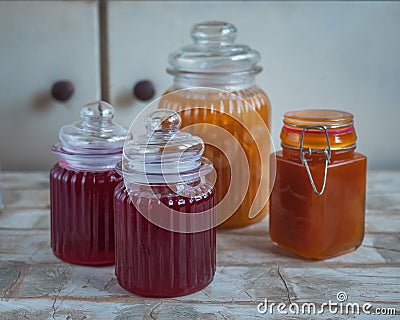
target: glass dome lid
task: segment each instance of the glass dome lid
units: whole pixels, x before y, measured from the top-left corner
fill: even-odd
[[[166,71],[171,74],[182,73],[216,73],[216,74],[248,72],[257,73],[263,69],[257,65],[260,60],[260,55],[256,50],[252,49],[248,46],[234,43],[237,33],[237,28],[232,24],[220,21],[210,21],[196,24],[191,28],[191,37],[194,43],[183,47],[176,51],[170,54],[168,59],[170,66]]]
[[[146,132],[145,133],[125,142],[123,153],[124,157],[121,169],[125,177],[143,183],[181,182],[198,178],[208,173],[212,168],[212,164],[206,159],[202,157],[204,150],[204,142],[200,137],[191,135],[190,133],[179,131],[181,124],[181,118],[177,112],[164,109],[159,109],[149,114],[145,119]]]
[[[98,154],[121,153],[128,130],[124,126],[117,124],[113,121],[115,111],[111,105],[102,101],[95,101],[83,106],[80,112],[81,120],[64,126],[59,130],[59,138],[60,142],[54,146],[53,151],[57,151],[66,153],[87,155],[94,154]]]

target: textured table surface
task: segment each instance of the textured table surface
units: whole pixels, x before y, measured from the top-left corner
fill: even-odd
[[[196,319],[283,319],[398,319],[400,314],[400,172],[368,172],[366,234],[362,246],[354,252],[335,258],[319,262],[303,260],[285,252],[273,245],[268,235],[268,219],[255,225],[238,230],[217,232],[217,269],[214,281],[208,287],[197,293],[184,297],[169,299],[152,299],[135,296],[125,291],[117,284],[113,267],[102,267],[96,268],[71,265],[58,260],[52,253],[49,244],[49,186],[47,173],[7,173],[2,174],[4,208],[0,214],[0,319]],[[346,307],[347,302],[360,305],[360,314],[346,315],[333,307],[331,313],[326,306],[323,314],[303,314],[301,310],[305,303],[313,303],[319,311],[322,304],[330,301]],[[270,303],[285,303],[288,315],[282,315]],[[259,313],[257,306],[268,298],[269,308],[266,314]],[[347,300],[341,303],[336,299],[339,292],[347,294]],[[290,314],[289,307],[290,302],[295,312],[297,304],[300,310],[298,314]],[[376,315],[379,312],[391,313],[396,308],[396,315]],[[366,306],[367,311],[375,315],[364,313],[361,306]]]

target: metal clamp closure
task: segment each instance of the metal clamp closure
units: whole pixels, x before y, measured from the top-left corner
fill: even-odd
[[[326,127],[322,126],[306,126],[308,127],[303,127],[301,136],[300,145],[300,159],[302,163],[305,167],[312,187],[315,194],[319,196],[323,194],[325,189],[327,177],[328,164],[329,164],[331,157],[331,150],[329,137],[328,132]],[[325,164],[323,184],[321,189],[319,192],[317,189],[314,182],[307,160],[305,156],[307,154],[311,156],[313,151],[318,152],[324,153],[324,157],[319,160],[325,160]],[[319,130],[324,132],[326,137],[327,143],[327,148],[320,150],[314,150],[308,147],[306,151],[303,146],[305,131],[309,130]]]

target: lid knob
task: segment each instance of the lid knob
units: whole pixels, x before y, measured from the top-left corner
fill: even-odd
[[[106,102],[102,101],[95,101],[85,105],[81,110],[80,114],[82,121],[82,125],[86,127],[103,127],[109,125],[107,124],[112,124],[112,120],[114,117],[115,110],[111,105]]]
[[[146,132],[149,136],[156,132],[160,132],[169,134],[173,134],[180,130],[181,122],[182,122],[181,118],[179,114],[173,111],[164,109],[160,109],[151,113],[145,118],[145,122]]]
[[[209,21],[195,24],[191,30],[191,36],[193,40],[196,44],[216,44],[225,45],[233,43],[237,35],[237,28],[233,24],[225,22],[219,21]]]

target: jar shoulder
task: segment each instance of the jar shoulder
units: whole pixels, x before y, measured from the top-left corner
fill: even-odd
[[[84,179],[93,179],[94,181],[99,183],[104,182],[113,182],[113,183],[121,181],[122,177],[113,169],[102,171],[92,171],[74,170],[69,168],[65,168],[56,163],[52,168],[50,172],[50,180],[58,180],[62,179],[67,180],[74,179],[75,181],[77,177]]]
[[[207,182],[199,184],[195,186],[185,185],[187,186],[165,185],[153,185],[155,186],[136,184],[129,184],[127,188],[123,180],[116,188],[115,193],[117,195],[125,194],[123,195],[129,195],[134,198],[141,198],[156,199],[156,200],[177,198],[182,199],[204,199],[209,198],[215,196],[215,188],[211,184]]]

